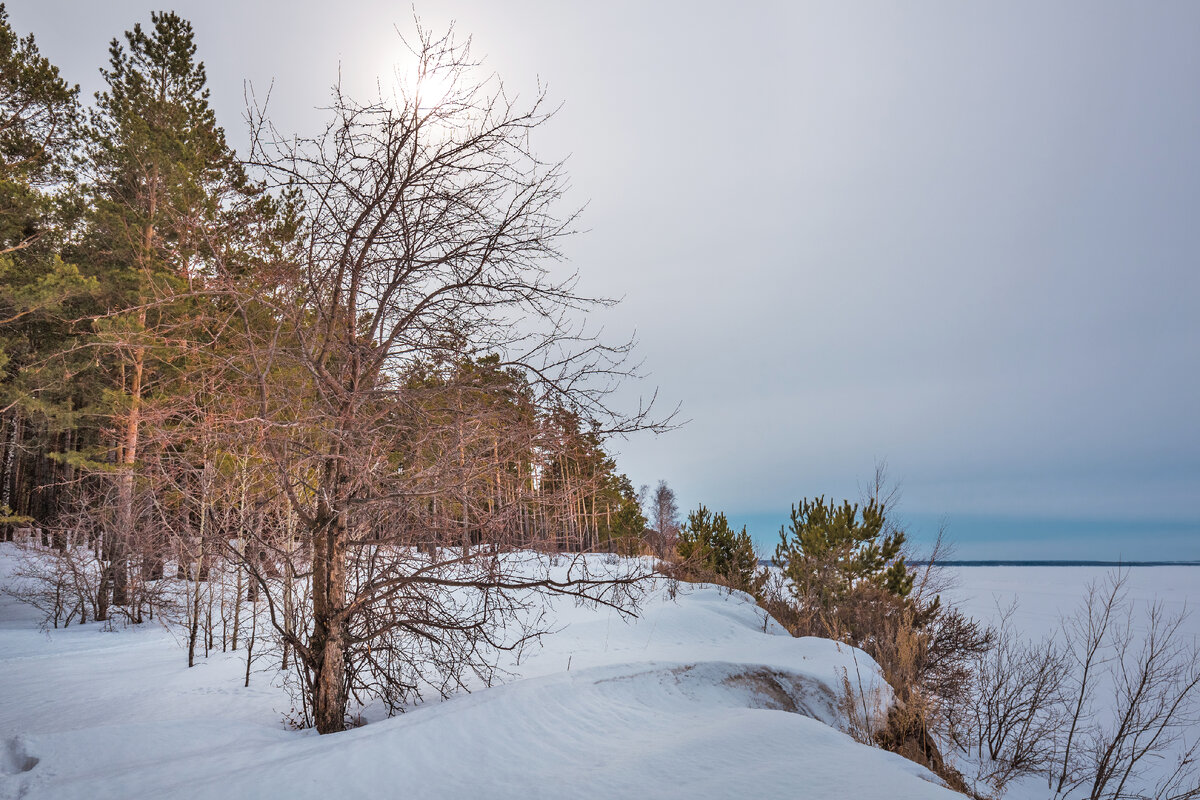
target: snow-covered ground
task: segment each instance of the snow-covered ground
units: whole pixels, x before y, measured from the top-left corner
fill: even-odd
[[[822,639],[791,639],[745,597],[708,587],[685,588],[672,600],[661,586],[644,601],[637,619],[625,620],[612,610],[559,601],[550,609],[558,631],[509,667],[505,684],[417,708],[404,715],[325,738],[287,726],[291,700],[262,660],[244,689],[242,653],[218,654],[189,670],[177,635],[155,623],[109,632],[94,624],[49,632],[38,629],[39,612],[0,595],[0,798],[239,797],[689,797],[933,798],[958,796],[937,785],[931,773],[897,756],[854,742],[838,706],[843,670],[871,684],[874,666],[865,656]],[[1051,634],[1083,597],[1089,581],[1105,579],[1108,569],[1086,567],[961,567],[948,597],[978,619],[992,620],[1015,600],[1014,624],[1031,638]],[[1171,613],[1193,608],[1200,599],[1200,567],[1131,568],[1126,587],[1135,604],[1158,598]],[[1036,781],[1022,781],[1008,798],[1041,797]],[[13,565],[13,546],[0,543],[0,583]],[[1185,624],[1186,636],[1200,638],[1200,613]]]
[[[647,597],[636,620],[626,622],[614,612],[560,600],[550,609],[559,631],[512,666],[506,684],[417,708],[401,716],[327,737],[292,730],[283,722],[290,709],[288,696],[262,671],[243,689],[241,654],[216,655],[190,670],[174,634],[154,624],[107,633],[94,624],[47,632],[37,630],[37,612],[0,596],[0,798],[210,797],[215,798],[483,797],[690,797],[925,798],[956,797],[924,769],[896,755],[854,742],[837,705],[843,674],[862,675],[871,692],[874,666],[866,656],[823,639],[791,639],[746,597],[700,586],[671,597],[661,588]],[[0,544],[0,581],[7,580],[13,546]]]
[[[1071,613],[1083,602],[1089,582],[1104,582],[1113,569],[1102,567],[1017,567],[989,566],[947,568],[955,579],[955,587],[945,594],[952,602],[977,619],[993,621],[998,618],[997,609],[1007,608],[1016,601],[1013,620],[1018,630],[1033,639],[1057,633],[1061,616]],[[1170,615],[1190,611],[1181,631],[1190,637],[1200,637],[1200,567],[1194,566],[1127,567],[1126,587],[1136,615],[1147,601],[1160,600]]]

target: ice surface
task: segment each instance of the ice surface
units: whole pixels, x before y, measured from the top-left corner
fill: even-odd
[[[1036,640],[1046,637],[1061,637],[1061,621],[1081,607],[1090,582],[1104,586],[1114,569],[1105,567],[1016,566],[988,566],[984,567],[955,567],[947,570],[956,585],[945,594],[948,600],[973,617],[995,625],[1002,613],[1011,608],[1011,623],[1016,631],[1028,639]],[[1145,634],[1145,613],[1151,603],[1159,603],[1168,616],[1187,615],[1178,633],[1185,647],[1200,639],[1200,613],[1196,606],[1200,598],[1200,566],[1155,566],[1125,568],[1125,591],[1134,632],[1139,636]],[[1005,794],[1005,800],[1043,800],[1049,794],[1044,776],[1028,776],[1014,782]],[[1173,767],[1172,759],[1155,759],[1142,762],[1149,776],[1159,775]],[[1110,697],[1112,690],[1101,674],[1096,687],[1098,703]],[[963,759],[962,754],[951,752],[951,759]],[[967,773],[968,763],[958,765]],[[1100,708],[1101,716],[1108,710]]]

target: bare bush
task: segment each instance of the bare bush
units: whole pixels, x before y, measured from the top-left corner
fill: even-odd
[[[1154,602],[1138,616],[1124,592],[1128,572],[1115,572],[1102,584],[1091,584],[1083,606],[1064,623],[1064,635],[1075,667],[1069,677],[1068,730],[1059,752],[1052,787],[1056,797],[1086,797],[1090,800],[1131,797],[1200,798],[1200,770],[1190,756],[1196,752],[1200,734],[1200,652],[1195,641],[1185,641],[1180,632],[1187,613],[1168,614],[1161,602]],[[1164,773],[1156,765],[1175,763]]]
[[[73,622],[83,624],[96,617],[97,594],[100,581],[101,564],[90,549],[72,542],[61,548],[44,548],[34,540],[13,545],[19,548],[19,555],[9,583],[3,587],[4,593],[41,611],[44,615],[42,627],[67,627]]]
[[[989,648],[978,654],[974,664],[974,679],[967,711],[953,721],[950,734],[962,748],[971,752],[976,762],[976,781],[1000,793],[1016,777],[1045,772],[1053,763],[1056,739],[1064,721],[1063,706],[1068,656],[1053,638],[1034,643],[1024,640],[1013,627],[1012,621],[1015,605],[1002,612]]]
[[[1057,799],[1119,800],[1126,797],[1177,800],[1200,797],[1200,775],[1194,757],[1200,747],[1200,649],[1181,635],[1186,613],[1169,615],[1160,601],[1138,611],[1125,592],[1128,572],[1115,571],[1103,581],[1090,584],[1078,610],[1062,620],[1060,637],[1034,642],[1023,641],[1011,626],[1012,609],[1001,615],[992,646],[975,661],[970,705],[949,722],[954,743],[976,761],[978,782],[999,794],[1018,776],[1044,775],[1050,796]]]
[[[139,493],[133,505],[143,523],[129,536],[122,537],[122,544],[133,546],[120,561],[121,569],[117,571],[110,546],[113,508],[107,501],[112,496],[104,492],[112,487],[99,482],[86,489],[75,487],[70,507],[57,517],[55,528],[42,528],[19,544],[21,553],[12,584],[4,588],[8,594],[41,610],[46,614],[44,624],[53,627],[115,618],[122,622],[139,623],[158,614],[171,614],[175,609],[174,587],[163,575],[163,562],[148,554],[155,551],[147,542],[160,534],[149,518],[153,497],[148,493]],[[121,606],[110,606],[106,601],[116,585]]]

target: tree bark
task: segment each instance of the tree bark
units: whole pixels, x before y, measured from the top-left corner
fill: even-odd
[[[19,442],[20,417],[15,411],[6,416],[7,434],[4,452],[3,477],[0,486],[0,506],[9,514],[12,510],[12,503],[13,485],[15,481],[15,470],[16,452]],[[3,541],[13,541],[14,537],[13,525],[6,523],[3,527]]]
[[[313,692],[313,710],[316,729],[322,734],[344,730],[348,694],[345,669],[346,645],[345,593],[347,574],[346,561],[348,534],[346,516],[337,499],[343,483],[341,471],[335,456],[326,470],[327,500],[322,501],[320,512],[314,522],[312,583],[314,628],[310,650],[311,667],[314,671]]]

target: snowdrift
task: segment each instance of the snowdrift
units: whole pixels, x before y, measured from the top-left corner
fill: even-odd
[[[891,697],[869,656],[826,640],[791,638],[744,595],[701,586],[684,588],[672,599],[662,586],[649,595],[636,620],[626,621],[611,611],[560,600],[551,610],[559,631],[509,666],[507,683],[412,710],[341,734],[323,737],[287,728],[288,697],[265,670],[253,674],[250,688],[242,688],[240,654],[217,655],[191,670],[171,633],[160,628],[103,632],[96,624],[47,633],[37,630],[33,614],[7,597],[0,601],[0,668],[4,675],[0,722],[0,798],[184,797],[188,798],[473,797],[690,797],[923,798],[958,797],[921,766],[852,740],[838,701],[847,675],[870,707],[885,708]],[[0,581],[11,553],[0,544]]]

